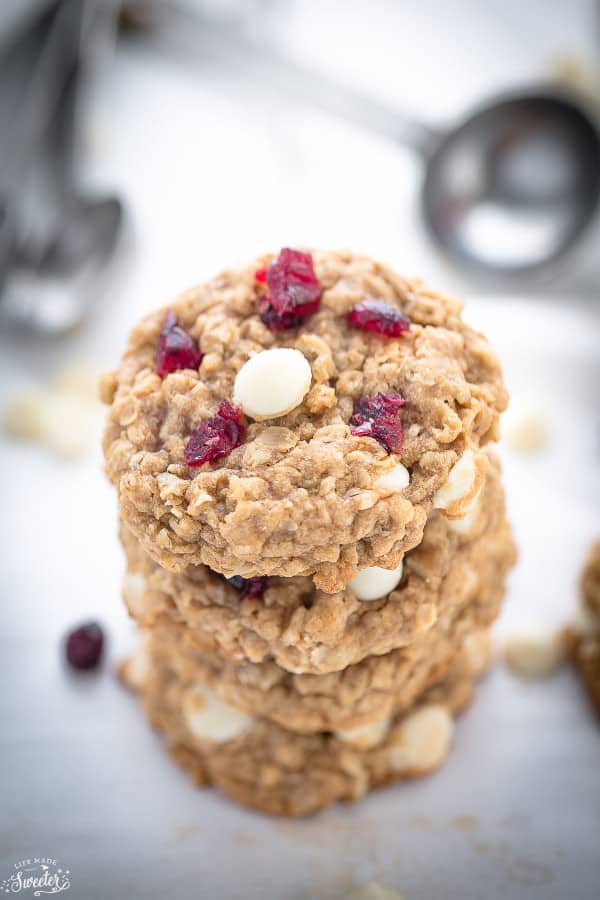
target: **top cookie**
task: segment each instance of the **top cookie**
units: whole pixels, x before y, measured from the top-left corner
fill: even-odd
[[[351,253],[282,251],[277,258],[267,256],[183,293],[168,307],[145,318],[133,331],[119,370],[103,378],[103,398],[110,406],[104,441],[107,474],[118,488],[122,519],[158,563],[177,572],[201,563],[227,576],[312,575],[319,590],[337,592],[364,566],[396,567],[404,553],[420,542],[428,513],[434,505],[453,518],[462,516],[484,480],[486,457],[477,450],[497,437],[498,415],[507,405],[500,367],[485,338],[468,327],[460,317],[462,303],[429,291],[420,282],[404,280],[382,264]]]

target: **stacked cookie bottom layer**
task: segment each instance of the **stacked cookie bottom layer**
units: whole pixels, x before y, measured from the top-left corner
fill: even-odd
[[[198,737],[194,729],[194,700],[198,703],[199,711],[211,702],[193,680],[193,668],[185,676],[174,660],[178,652],[176,645],[167,646],[156,636],[150,636],[142,672],[131,664],[125,667],[125,680],[140,689],[146,714],[152,725],[165,735],[168,749],[173,758],[187,770],[197,785],[214,784],[240,804],[269,813],[295,816],[313,813],[338,800],[356,801],[371,789],[400,780],[423,776],[439,767],[448,753],[453,733],[453,717],[467,707],[472,698],[474,681],[488,663],[489,643],[487,631],[472,636],[471,645],[458,654],[445,678],[424,691],[411,706],[386,720],[384,727],[372,726],[347,736],[325,731],[308,734],[297,733],[265,718],[250,720],[247,728],[233,739],[216,741]]]
[[[270,578],[253,597],[242,580],[229,583],[204,567],[193,567],[184,575],[167,572],[149,559],[128,531],[121,533],[129,565],[124,594],[130,612],[142,627],[142,648],[123,667],[123,679],[139,692],[150,723],[164,734],[170,752],[198,784],[215,784],[240,804],[281,815],[305,815],[339,800],[354,801],[374,787],[434,771],[445,759],[451,743],[454,717],[470,703],[475,681],[489,663],[489,627],[500,609],[506,575],[514,561],[515,552],[506,518],[498,465],[491,456],[487,479],[478,503],[466,519],[450,524],[439,511],[432,513],[420,545],[405,555],[402,577],[390,593],[375,600],[359,600],[350,587],[333,596],[316,591],[309,578]]]

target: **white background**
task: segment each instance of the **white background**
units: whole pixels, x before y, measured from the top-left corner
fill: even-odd
[[[427,780],[378,792],[354,808],[338,807],[305,822],[276,821],[238,809],[211,791],[197,792],[162,753],[159,739],[149,732],[133,699],[120,688],[111,672],[134,639],[118,596],[123,561],[116,541],[116,501],[102,477],[99,451],[78,464],[59,463],[39,449],[5,441],[0,446],[3,512],[0,528],[0,880],[9,874],[13,861],[31,855],[58,857],[73,873],[73,898],[269,898],[334,900],[371,877],[399,889],[408,900],[447,898],[594,898],[600,882],[600,730],[569,670],[544,683],[521,683],[500,666],[482,685],[476,704],[460,721],[453,753],[443,771]],[[85,170],[91,184],[118,188],[132,213],[126,260],[110,294],[78,335],[49,346],[3,336],[0,345],[0,403],[21,387],[47,378],[62,362],[85,357],[102,366],[115,365],[132,322],[182,288],[230,264],[287,245],[351,246],[385,259],[402,271],[467,294],[467,316],[487,331],[505,363],[508,383],[517,401],[529,397],[546,415],[551,439],[545,452],[529,458],[504,452],[510,509],[521,553],[498,634],[525,620],[560,624],[577,602],[577,579],[588,545],[600,530],[599,297],[486,297],[439,261],[423,237],[416,213],[419,166],[409,153],[266,93],[199,55],[194,61],[138,46],[122,47],[99,88],[88,124]],[[596,53],[590,2],[573,2],[321,2],[290,4],[290,12],[250,24],[259,37],[276,40],[306,63],[328,70],[419,116],[441,124],[492,90],[545,77],[557,56],[575,53],[588,60]],[[60,664],[60,637],[74,621],[100,618],[109,633],[109,657],[100,677],[72,677]]]

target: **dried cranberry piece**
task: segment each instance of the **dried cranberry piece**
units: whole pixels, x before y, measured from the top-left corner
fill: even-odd
[[[255,280],[262,284],[267,284],[267,268],[260,268],[255,273]]]
[[[267,295],[259,300],[258,305],[259,314],[262,321],[271,331],[281,331],[288,330],[299,327],[302,324],[304,317],[290,313],[279,314],[275,309]]]
[[[220,403],[215,416],[202,421],[192,433],[185,448],[184,455],[188,466],[196,467],[227,455],[242,443],[245,428],[242,422],[241,409],[224,400]]]
[[[203,356],[191,335],[180,326],[173,310],[169,310],[166,314],[157,344],[156,361],[157,373],[163,378],[170,373],[182,369],[198,369]]]
[[[74,669],[85,670],[96,667],[100,661],[102,654],[104,642],[104,636],[101,628],[96,622],[89,622],[74,629],[67,636],[65,646],[65,654],[68,662]]]
[[[271,302],[279,314],[292,313],[303,316],[315,312],[319,305],[321,296],[321,287],[314,270],[312,255],[287,248],[283,248],[276,260],[272,262],[268,269],[267,280]]]
[[[257,598],[263,594],[267,584],[267,576],[258,576],[247,579],[241,576],[234,576],[226,579],[230,585],[240,592],[241,598]]]
[[[310,254],[288,248],[283,248],[267,270],[266,277],[268,293],[259,300],[259,311],[262,321],[273,330],[285,330],[299,326],[303,318],[315,312],[320,304],[322,289],[315,272],[312,258]]]
[[[389,452],[400,452],[402,446],[403,432],[402,422],[399,416],[399,411],[405,402],[401,395],[395,392],[391,392],[386,394],[382,393],[362,397],[355,405],[353,416],[350,421],[352,434],[356,436],[369,436],[375,439]]]
[[[348,322],[351,326],[371,331],[387,337],[396,337],[410,330],[410,321],[395,307],[379,299],[367,299],[352,308],[347,315]]]

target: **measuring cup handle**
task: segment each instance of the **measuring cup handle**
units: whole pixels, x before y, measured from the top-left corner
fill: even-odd
[[[293,97],[309,107],[318,109],[412,149],[424,158],[428,155],[438,136],[436,132],[424,124],[400,113],[394,109],[322,73],[310,70],[281,55],[266,42],[259,44],[236,29],[204,18],[176,3],[170,9],[170,15],[161,23],[160,34],[179,49],[186,48],[196,57],[209,56],[257,83]]]

